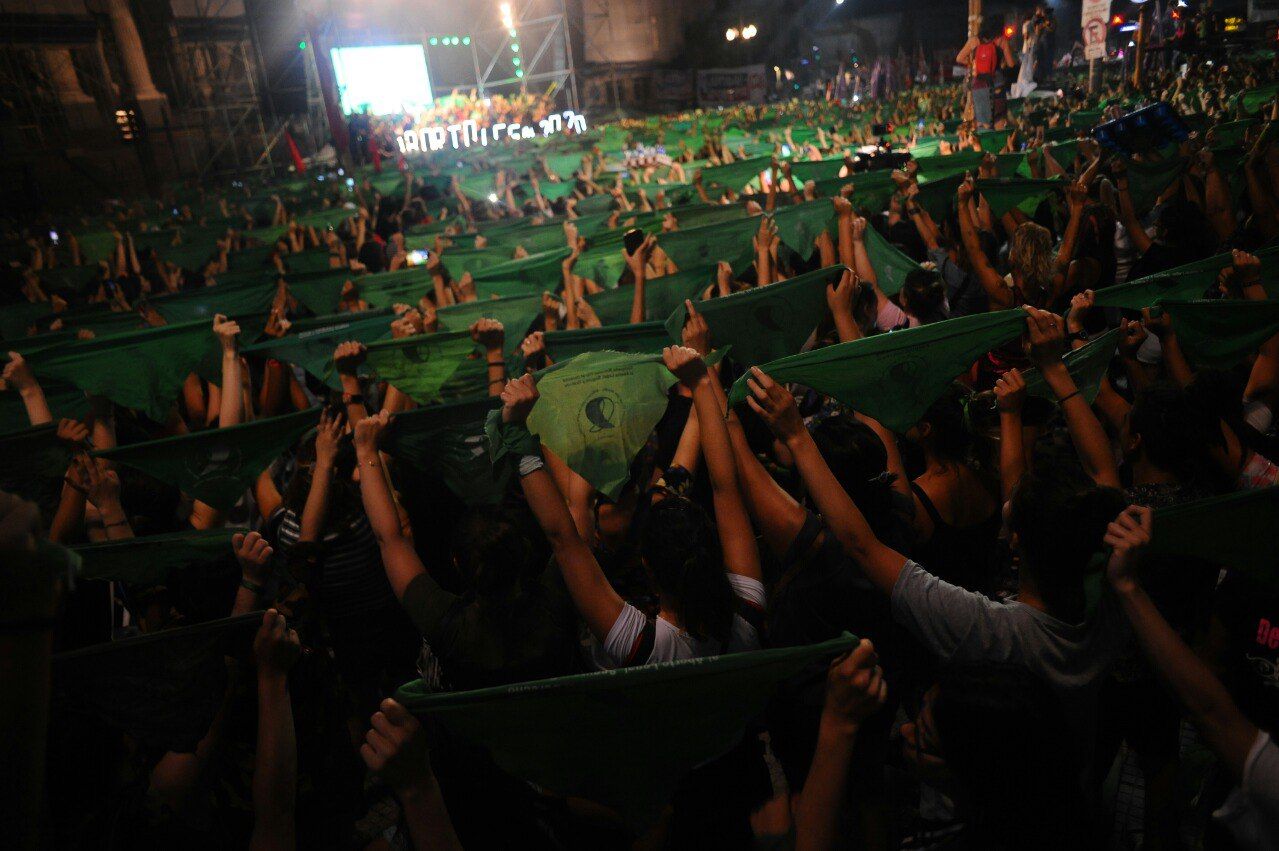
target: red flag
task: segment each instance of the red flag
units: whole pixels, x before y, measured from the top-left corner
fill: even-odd
[[[285,140],[292,160],[297,173],[302,174],[306,173],[306,166],[298,147],[290,132],[286,129],[284,132]]]

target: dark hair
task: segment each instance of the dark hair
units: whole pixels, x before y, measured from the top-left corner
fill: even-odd
[[[1061,704],[1046,682],[1020,667],[985,663],[944,668],[931,710],[943,759],[956,778],[957,805],[975,835],[974,847],[1002,849],[1086,847],[1090,821],[1081,786],[1081,768]]]
[[[882,442],[872,429],[849,415],[842,414],[821,419],[812,429],[812,436],[823,458],[842,487],[866,517],[873,530],[882,540],[892,525],[892,475],[887,473],[887,452]]]
[[[713,639],[726,643],[730,637],[735,607],[735,598],[725,573],[722,552],[715,527],[711,519],[701,507],[686,497],[673,496],[654,503],[647,512],[640,542],[641,555],[659,590],[679,616],[683,629],[699,640]]]
[[[1217,420],[1223,421],[1243,445],[1269,459],[1279,458],[1279,439],[1262,433],[1246,421],[1240,401],[1243,397],[1248,377],[1246,373],[1216,369],[1201,369],[1186,390],[1192,405],[1205,419],[1205,428],[1215,437],[1219,428]],[[1224,445],[1224,441],[1213,441],[1217,444]]]
[[[1216,251],[1218,241],[1205,215],[1199,206],[1182,197],[1178,196],[1169,199],[1161,208],[1156,219],[1157,230],[1163,241],[1179,255],[1176,265],[1180,265],[1208,257]]]
[[[1018,536],[1022,575],[1030,579],[1053,616],[1070,622],[1082,622],[1084,615],[1084,597],[1083,580],[1093,554],[1100,550],[1105,528],[1127,504],[1123,494],[1113,488],[1099,488],[1076,467],[1050,462],[1039,462],[1033,471],[1024,476],[1010,497],[1009,530]]]
[[[918,319],[921,324],[928,324],[945,319],[945,289],[940,274],[935,271],[924,269],[913,269],[906,276],[899,296],[909,313]]]
[[[929,433],[925,441],[936,455],[945,460],[956,461],[963,459],[972,443],[972,436],[965,418],[964,402],[970,391],[957,384],[952,384],[924,413],[919,422],[929,424]]]
[[[1149,461],[1158,468],[1174,475],[1180,484],[1195,486],[1214,492],[1229,490],[1229,485],[1208,451],[1209,444],[1221,444],[1220,430],[1211,429],[1198,409],[1192,404],[1189,396],[1178,384],[1162,379],[1146,386],[1137,393],[1129,413],[1129,431],[1141,437],[1141,447]]]
[[[452,554],[461,573],[478,599],[485,604],[508,606],[520,596],[520,591],[537,576],[533,544],[523,530],[507,512],[496,508],[480,508],[465,514],[453,533]]]
[[[353,525],[364,512],[358,485],[351,481],[355,460],[353,444],[348,440],[343,440],[335,460],[335,471],[331,481],[329,510],[326,515],[323,534],[340,530]],[[283,506],[297,515],[300,522],[312,481],[312,468],[316,460],[315,439],[312,435],[304,440],[298,447],[295,459],[296,468],[285,489],[282,499]]]

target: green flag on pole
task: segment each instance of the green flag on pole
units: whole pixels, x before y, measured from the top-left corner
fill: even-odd
[[[541,397],[529,417],[528,428],[565,463],[604,495],[614,500],[630,476],[630,465],[667,408],[667,390],[676,380],[663,366],[659,355],[639,355],[608,352],[588,352],[545,372],[537,384]]]
[[[209,322],[202,320],[83,340],[32,352],[27,359],[35,375],[42,379],[56,379],[76,386],[90,394],[104,396],[125,407],[141,410],[156,421],[164,421],[185,379],[217,345]]]
[[[231,508],[266,467],[318,422],[319,408],[315,408],[233,426],[166,438],[98,451],[93,454],[136,468],[163,482],[177,487],[185,493],[216,508],[226,510]]]
[[[428,404],[436,400],[443,385],[453,376],[477,348],[468,331],[416,335],[400,339],[376,342],[368,346],[367,363],[379,378],[386,381],[421,404]]]
[[[1019,336],[1025,326],[1025,312],[1016,309],[962,317],[844,343],[760,365],[761,369],[777,382],[796,382],[833,397],[877,419],[887,427],[904,434],[947,387],[981,355]],[[748,394],[745,374],[734,383],[729,394],[730,405],[743,402]]]
[[[77,573],[79,579],[107,580],[147,586],[166,584],[174,571],[194,565],[217,561],[233,555],[231,544],[232,529],[210,529],[188,531],[145,537],[116,540],[72,547],[81,556],[81,566]]]
[[[586,798],[616,810],[636,828],[654,820],[688,770],[726,753],[739,742],[749,721],[759,715],[777,688],[789,679],[854,647],[857,639],[846,635],[830,641],[801,647],[738,653],[562,677],[459,693],[429,692],[419,680],[405,685],[395,696],[413,714],[434,720],[456,734],[486,747],[497,765],[510,774],[559,794]]]
[[[846,266],[834,266],[800,275],[779,283],[750,289],[700,303],[696,308],[705,318],[711,333],[712,344],[718,348],[732,346],[731,357],[741,365],[750,366],[797,353],[809,338],[827,311],[826,292],[828,282],[837,283]],[[672,342],[680,343],[687,314],[686,305],[681,304],[671,314],[664,326]]]

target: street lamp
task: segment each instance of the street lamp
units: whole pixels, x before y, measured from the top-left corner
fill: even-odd
[[[736,28],[730,28],[726,29],[725,36],[726,41],[732,42],[738,38],[739,32]]]
[[[742,39],[748,40],[754,38],[758,33],[758,28],[753,23],[744,27],[741,32]]]

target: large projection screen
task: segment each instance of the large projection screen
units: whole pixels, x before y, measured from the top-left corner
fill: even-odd
[[[420,44],[331,48],[331,56],[342,109],[347,114],[366,112],[375,115],[387,115],[413,111],[431,104],[432,95],[425,53]]]

